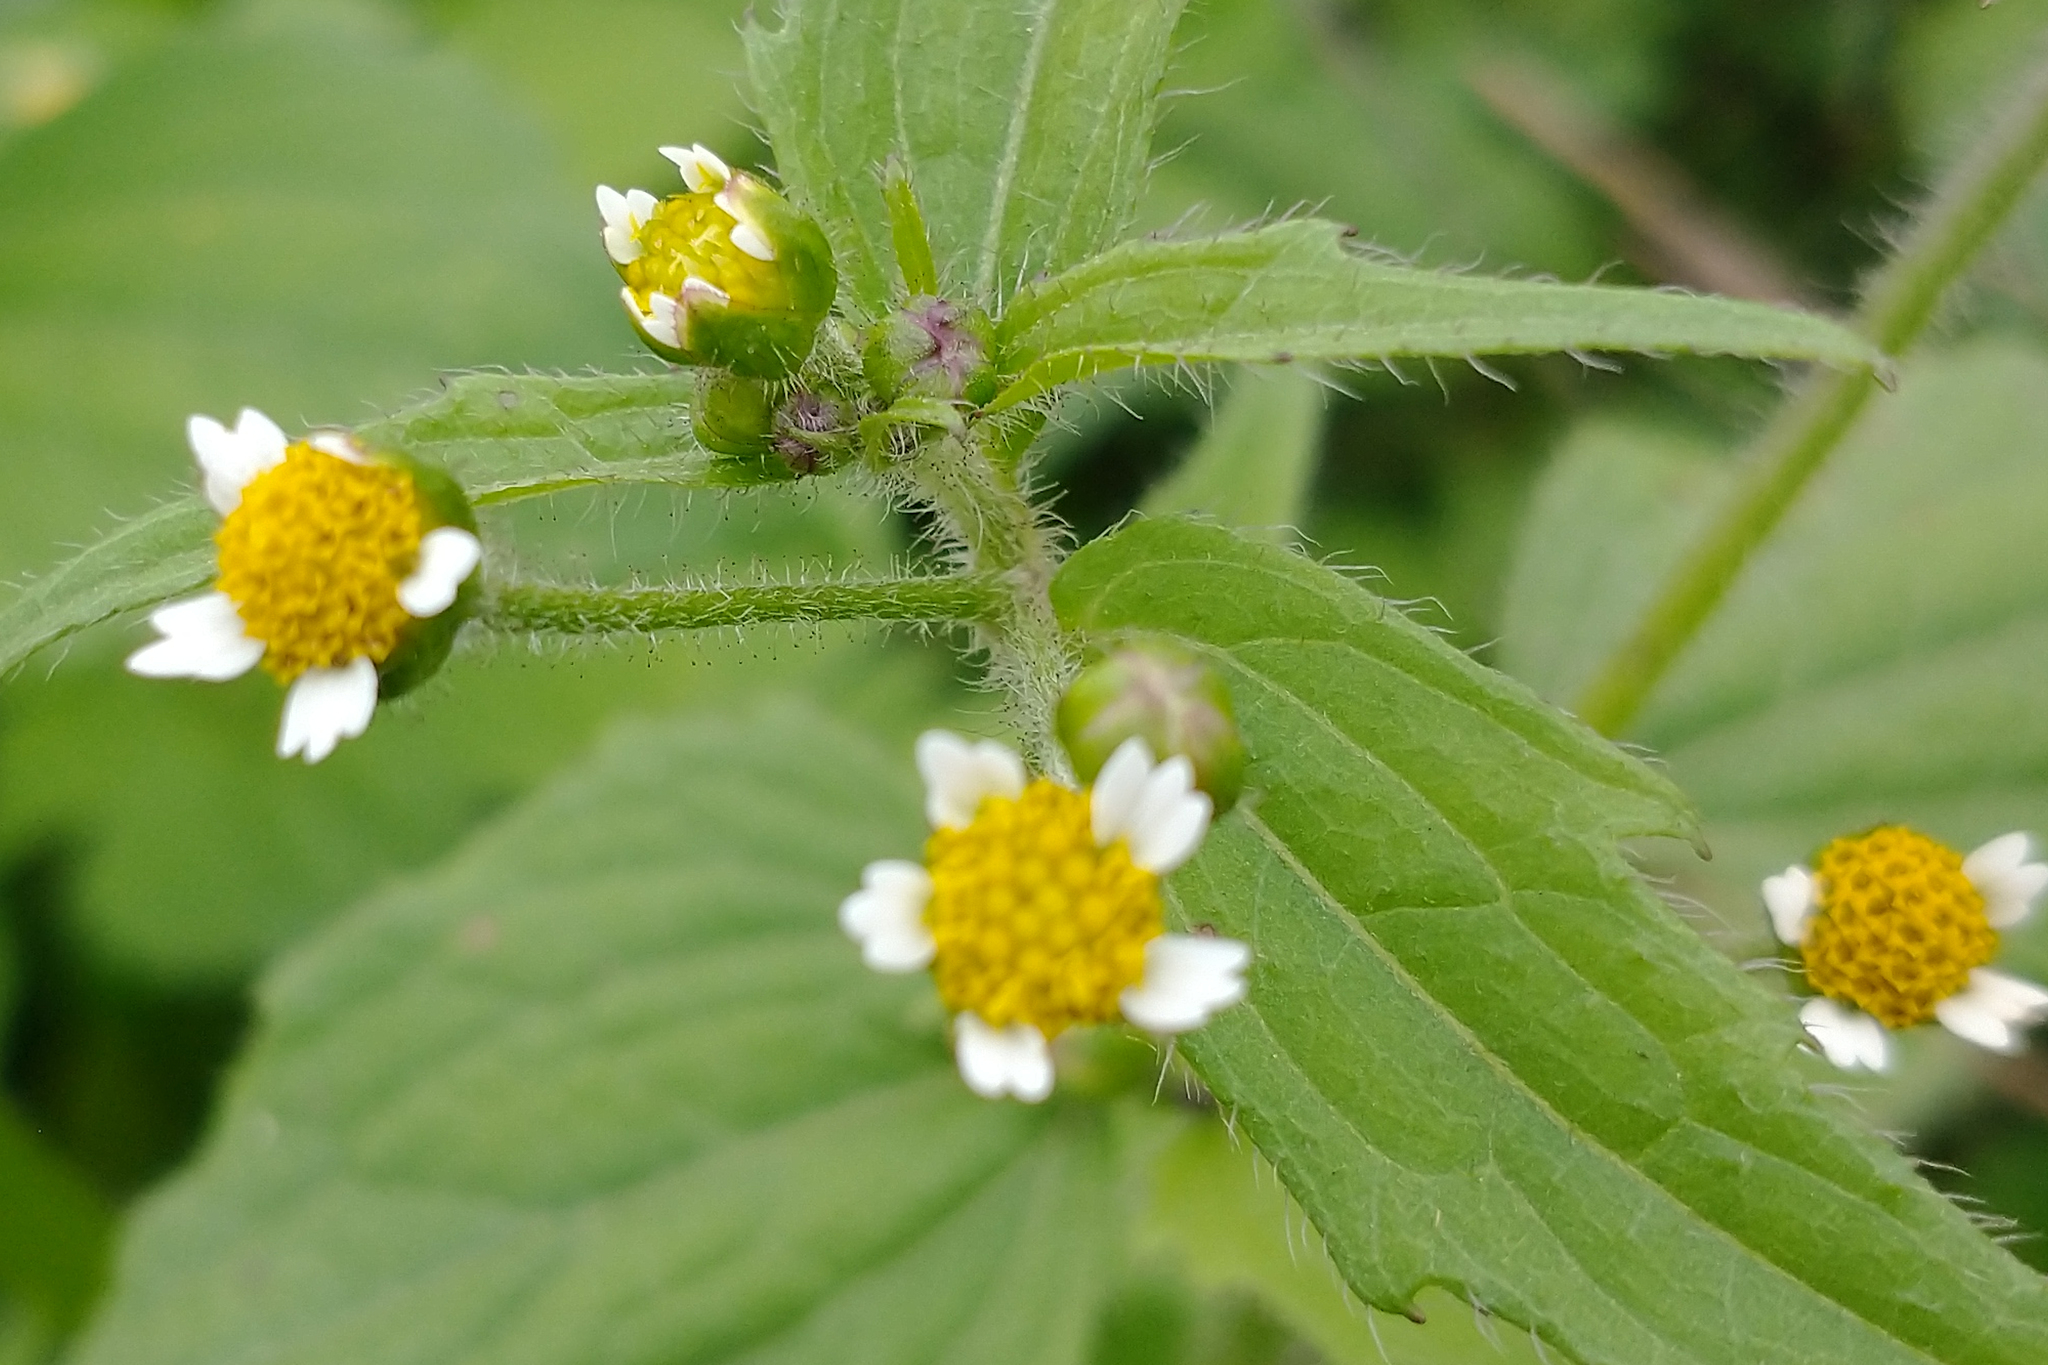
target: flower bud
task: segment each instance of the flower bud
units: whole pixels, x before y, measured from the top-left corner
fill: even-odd
[[[991,361],[993,328],[985,312],[929,296],[914,299],[872,330],[863,352],[864,369],[871,388],[890,403],[905,395],[966,402],[978,408],[994,398],[998,379]]]
[[[1123,645],[1083,670],[1059,702],[1056,718],[1057,732],[1081,780],[1091,782],[1117,747],[1132,736],[1144,739],[1159,760],[1175,755],[1186,756],[1194,766],[1196,786],[1210,796],[1219,814],[1234,805],[1242,788],[1244,753],[1228,691],[1218,671],[1197,656],[1174,643],[1150,640]]]
[[[771,448],[798,475],[819,473],[836,465],[855,448],[856,415],[847,404],[820,393],[800,389],[790,394],[774,413]]]
[[[623,280],[622,299],[645,345],[673,362],[727,369],[748,377],[776,380],[795,371],[808,355],[836,294],[836,275],[829,246],[819,226],[758,178],[729,168],[707,148],[661,148],[680,169],[688,191],[659,201],[641,189],[623,195],[607,186],[597,190],[604,246]]]
[[[763,381],[718,370],[699,370],[696,399],[692,412],[693,432],[701,445],[720,454],[739,456],[769,455],[776,403],[769,385]]]

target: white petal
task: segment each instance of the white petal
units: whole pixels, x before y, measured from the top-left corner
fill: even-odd
[[[220,682],[241,676],[260,661],[266,649],[262,642],[249,638],[232,600],[223,593],[217,592],[158,608],[149,619],[161,638],[132,653],[126,661],[127,670],[139,676],[155,678],[188,678]]]
[[[726,304],[730,303],[730,295],[723,289],[700,277],[687,275],[679,297],[683,304],[694,307],[705,303]]]
[[[1244,973],[1253,956],[1247,944],[1230,938],[1167,934],[1146,943],[1144,974],[1138,984],[1123,991],[1119,1001],[1124,1018],[1149,1032],[1172,1035],[1201,1027],[1217,1012],[1245,998]]]
[[[659,202],[653,194],[647,191],[636,188],[628,191],[625,197],[625,205],[630,222],[635,231],[653,218]]]
[[[629,264],[643,253],[637,238],[638,224],[634,221],[629,198],[608,186],[599,185],[596,191],[596,200],[603,222],[601,234],[608,256],[618,264]]]
[[[1985,898],[1987,916],[1995,928],[2012,928],[2027,918],[2041,892],[2048,887],[2048,865],[2028,861],[2032,849],[2028,836],[2020,831],[1996,837],[1967,856],[1961,870]]]
[[[1132,820],[1153,768],[1149,747],[1144,739],[1133,737],[1122,742],[1103,765],[1091,787],[1091,832],[1098,846],[1106,847],[1120,837],[1128,837]]]
[[[224,516],[238,506],[243,488],[258,475],[282,461],[288,444],[283,431],[262,412],[246,407],[238,414],[236,426],[231,430],[210,417],[196,415],[188,419],[188,441],[201,468],[208,501]]]
[[[1806,867],[1795,865],[1789,867],[1782,873],[1765,879],[1762,885],[1762,896],[1769,912],[1774,932],[1781,942],[1796,947],[1803,943],[1805,932],[1815,910],[1816,894],[1815,877]]]
[[[370,457],[348,432],[334,430],[312,432],[306,439],[307,444],[321,452],[354,464],[363,465],[370,463]]]
[[[1049,1045],[1040,1030],[1023,1022],[998,1030],[969,1012],[955,1017],[956,1060],[964,1081],[976,1094],[992,1099],[1008,1094],[1028,1103],[1040,1102],[1050,1094],[1055,1079]]]
[[[654,294],[650,302],[651,313],[641,311],[630,287],[621,287],[621,299],[635,325],[652,340],[673,349],[680,349],[679,314],[674,300],[666,295]]]
[[[732,175],[729,167],[715,154],[700,143],[688,148],[665,146],[658,148],[661,155],[674,162],[690,191],[701,193],[722,188]]]
[[[421,539],[415,571],[398,588],[398,600],[408,613],[417,618],[433,617],[446,610],[455,600],[461,586],[475,570],[481,560],[482,548],[476,536],[460,528],[443,526],[429,532]]]
[[[341,739],[359,736],[371,721],[378,695],[378,679],[375,667],[368,658],[359,658],[338,669],[310,669],[293,683],[287,694],[277,748],[278,757],[303,756],[308,764],[320,762],[332,752]]]
[[[994,795],[1013,799],[1023,793],[1027,778],[1021,758],[1008,747],[991,740],[971,741],[947,731],[933,730],[920,735],[915,746],[916,763],[927,787],[926,808],[927,820],[934,828],[963,828],[971,823],[983,800]]]
[[[742,252],[760,261],[771,262],[777,258],[774,248],[754,226],[744,221],[737,221],[730,230],[729,237],[733,245]]]
[[[1154,769],[1132,817],[1130,839],[1132,862],[1160,876],[1170,872],[1191,857],[1207,831],[1213,810],[1208,794],[1193,790],[1193,768],[1188,758],[1176,755]]]
[[[905,861],[887,860],[870,863],[862,874],[862,889],[843,899],[838,915],[842,929],[861,946],[864,963],[877,971],[896,973],[916,971],[930,965],[936,946],[923,915],[932,890],[929,875],[921,865]]]
[[[1839,1068],[1849,1070],[1861,1068],[1883,1072],[1889,1065],[1889,1043],[1883,1026],[1875,1019],[1861,1011],[1824,997],[1817,997],[1806,1002],[1800,1010],[1800,1018],[1808,1033],[1821,1048],[1828,1061]]]
[[[1953,1033],[1990,1050],[2011,1054],[2021,1050],[2025,1029],[2048,1015],[2048,990],[2034,983],[1981,967],[1971,972],[1968,988],[1935,1006],[1938,1020]]]

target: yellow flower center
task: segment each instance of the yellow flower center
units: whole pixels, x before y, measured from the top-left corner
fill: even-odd
[[[785,308],[790,305],[782,277],[772,263],[760,261],[734,247],[729,234],[737,219],[715,203],[715,193],[688,193],[664,199],[636,235],[643,254],[617,269],[644,312],[654,294],[678,295],[687,279],[694,276],[724,290],[737,305],[751,309]]]
[[[1961,854],[1901,826],[1883,826],[1861,835],[1836,839],[1822,851],[1816,868],[1821,908],[1809,925],[1802,946],[1808,980],[1822,994],[1855,1005],[1891,1029],[1932,1021],[1936,1005],[1966,987],[1971,970],[1991,960],[2000,940],[1986,917],[1984,899],[1963,873]]]
[[[414,569],[423,532],[421,511],[411,478],[400,469],[378,464],[357,464],[299,442],[288,448],[285,459],[250,482],[217,533],[220,590],[233,600],[249,637],[265,643],[264,669],[286,684],[311,668],[338,668],[362,656],[380,664],[391,654],[411,618],[397,600],[398,586]]]
[[[1017,799],[990,797],[967,828],[934,832],[925,851],[934,889],[925,913],[936,944],[933,972],[943,1001],[952,1012],[971,1011],[996,1028],[1020,1022],[1036,1025],[1049,1038],[1074,1025],[1106,1022],[1119,1016],[1118,996],[1143,975],[1145,944],[1163,932],[1157,877],[1133,864],[1123,839],[1099,848],[1091,835],[1088,796],[1040,778]]]

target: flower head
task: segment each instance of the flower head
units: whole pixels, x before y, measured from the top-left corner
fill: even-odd
[[[1989,969],[1999,947],[1999,931],[2023,921],[2048,881],[2048,865],[2030,861],[2030,842],[2021,832],[2003,835],[1966,856],[1903,826],[1883,826],[1827,844],[1812,867],[1794,866],[1764,881],[1762,893],[1777,938],[1800,951],[1807,982],[1817,994],[1800,1009],[1802,1022],[1830,1060],[1840,1067],[1883,1070],[1889,1062],[1888,1031],[1938,1021],[1958,1036],[1997,1052],[2017,1051],[2025,1028],[2048,1015],[2048,989]]]
[[[773,379],[791,373],[808,354],[837,289],[830,249],[817,225],[756,177],[732,170],[712,152],[700,146],[661,148],[681,173],[687,192],[660,200],[638,188],[622,194],[606,185],[596,189],[603,245],[624,283],[621,298],[645,344],[668,359]]]
[[[223,518],[216,536],[220,569],[214,592],[160,608],[150,618],[160,638],[131,654],[126,667],[140,676],[228,681],[260,665],[288,690],[277,753],[315,763],[367,727],[380,693],[392,695],[429,674],[445,654],[460,614],[452,611],[482,557],[473,521],[459,490],[446,477],[391,456],[374,457],[345,432],[322,431],[294,443],[263,413],[244,408],[232,429],[204,415],[189,419],[188,434],[210,502]]]
[[[1156,764],[1142,739],[1121,746],[1087,792],[1027,776],[1021,758],[1004,746],[932,730],[917,742],[917,761],[927,786],[926,815],[933,828],[922,864],[893,860],[869,864],[860,889],[843,901],[839,919],[870,967],[890,973],[931,969],[942,1001],[954,1017],[954,1046],[961,1075],[977,1094],[1036,1102],[1048,1096],[1054,1083],[1050,1040],[1071,1027],[1124,1020],[1157,1034],[1188,1032],[1243,996],[1250,950],[1237,940],[1165,932],[1159,880],[1192,855],[1208,828],[1212,808],[1183,757]]]

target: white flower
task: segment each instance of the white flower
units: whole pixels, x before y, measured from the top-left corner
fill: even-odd
[[[636,188],[622,194],[609,186],[599,185],[595,195],[602,222],[601,236],[608,255],[619,265],[631,264],[644,253],[639,238],[640,231],[654,215],[658,202],[652,194]]]
[[[1210,798],[1194,789],[1192,766],[1178,755],[1156,765],[1142,740],[1130,739],[1113,754],[1087,794],[1028,777],[1020,756],[1003,745],[932,730],[916,742],[916,762],[926,784],[926,817],[935,832],[928,867],[895,859],[872,863],[840,909],[840,922],[872,968],[892,973],[932,969],[954,1017],[955,1056],[964,1079],[977,1094],[1041,1101],[1053,1086],[1050,1039],[1069,1026],[1121,1019],[1159,1035],[1191,1031],[1244,996],[1250,949],[1234,939],[1163,932],[1157,881],[1192,856],[1210,824]]]
[[[272,505],[305,507],[309,499],[352,478],[402,482],[411,489],[411,475],[373,461],[344,432],[318,432],[292,446],[275,423],[254,409],[243,409],[232,429],[204,415],[187,423],[209,501],[224,516],[221,588],[159,608],[149,618],[159,637],[127,659],[127,669],[138,676],[216,681],[236,679],[267,660],[290,681],[276,751],[312,763],[329,755],[341,739],[359,736],[368,725],[378,697],[378,668],[405,620],[441,616],[455,602],[464,582],[477,570],[482,552],[476,536],[462,527],[438,526],[419,535],[412,522],[377,521],[405,503],[387,498],[370,514],[338,513],[343,519],[314,528],[265,525],[261,535],[232,535],[276,515]],[[359,581],[362,568],[335,558],[333,537],[352,534],[377,535],[387,545],[412,538],[413,570],[405,578],[369,584]],[[266,579],[289,575],[294,583],[312,582],[335,594],[331,604],[326,598],[308,604],[297,595],[281,610],[263,600]],[[254,507],[252,488],[274,480],[292,497]],[[367,624],[355,603],[389,593],[389,609]],[[371,521],[348,522],[347,515],[371,515]]]
[[[1822,852],[1819,870],[1796,865],[1763,881],[1762,892],[1775,936],[1800,952],[1809,982],[1824,994],[1802,1004],[1800,1020],[1831,1063],[1846,1069],[1884,1070],[1889,1064],[1888,1029],[1934,1020],[1965,1040],[2000,1053],[2020,1050],[2025,1029],[2048,1016],[2048,989],[1984,967],[1997,945],[1996,932],[2024,921],[2048,881],[2048,865],[2031,861],[2031,844],[2024,833],[2001,835],[1964,857],[1911,830],[1891,825],[1834,841]],[[1911,879],[1911,895],[1894,895],[1892,882],[1901,876]]]

